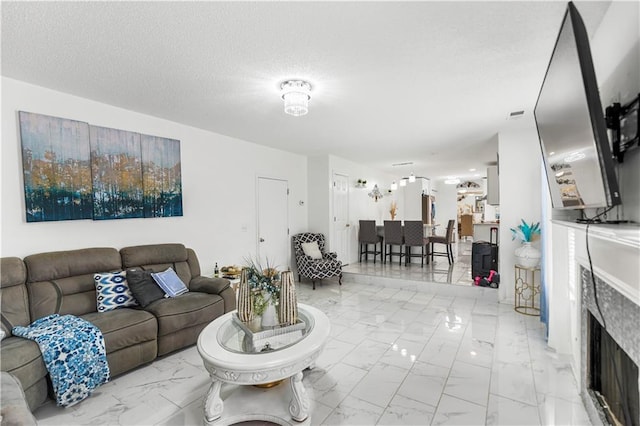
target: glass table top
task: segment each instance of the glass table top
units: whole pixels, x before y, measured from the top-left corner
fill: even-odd
[[[298,314],[298,323],[292,326],[282,327],[269,327],[265,329],[255,330],[247,324],[240,322],[234,312],[230,320],[226,321],[220,328],[217,333],[217,341],[222,347],[231,352],[246,354],[257,354],[281,350],[291,346],[299,342],[309,335],[314,326],[313,316],[308,313],[303,309],[299,307]]]

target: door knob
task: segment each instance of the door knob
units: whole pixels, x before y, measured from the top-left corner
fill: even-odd
[[[260,242],[264,242],[266,240],[264,238],[260,238],[259,240]]]

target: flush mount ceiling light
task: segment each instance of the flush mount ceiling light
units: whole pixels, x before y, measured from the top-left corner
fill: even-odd
[[[311,85],[308,82],[300,80],[289,80],[281,84],[281,96],[284,101],[284,109],[285,113],[295,116],[301,116],[308,113],[308,105],[310,98]]]
[[[460,183],[460,179],[458,178],[447,178],[444,182],[444,183],[449,185],[456,184]]]

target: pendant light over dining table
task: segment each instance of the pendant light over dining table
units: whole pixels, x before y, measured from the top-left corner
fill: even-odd
[[[281,96],[284,102],[284,109],[285,113],[295,116],[300,116],[308,114],[308,105],[310,98],[311,85],[308,82],[300,80],[290,80],[282,83],[281,86]]]

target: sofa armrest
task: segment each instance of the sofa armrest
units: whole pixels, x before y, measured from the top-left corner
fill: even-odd
[[[331,260],[336,260],[337,258],[337,253],[335,252],[326,252],[323,257],[326,259]]]
[[[225,290],[225,289],[230,287],[230,281],[224,278],[199,276],[193,278],[190,282],[189,286],[189,290],[199,292],[211,294],[219,294]]]
[[[36,420],[29,408],[22,386],[16,377],[7,372],[1,371],[0,388],[2,399],[0,406],[0,415],[3,425],[37,425]]]

